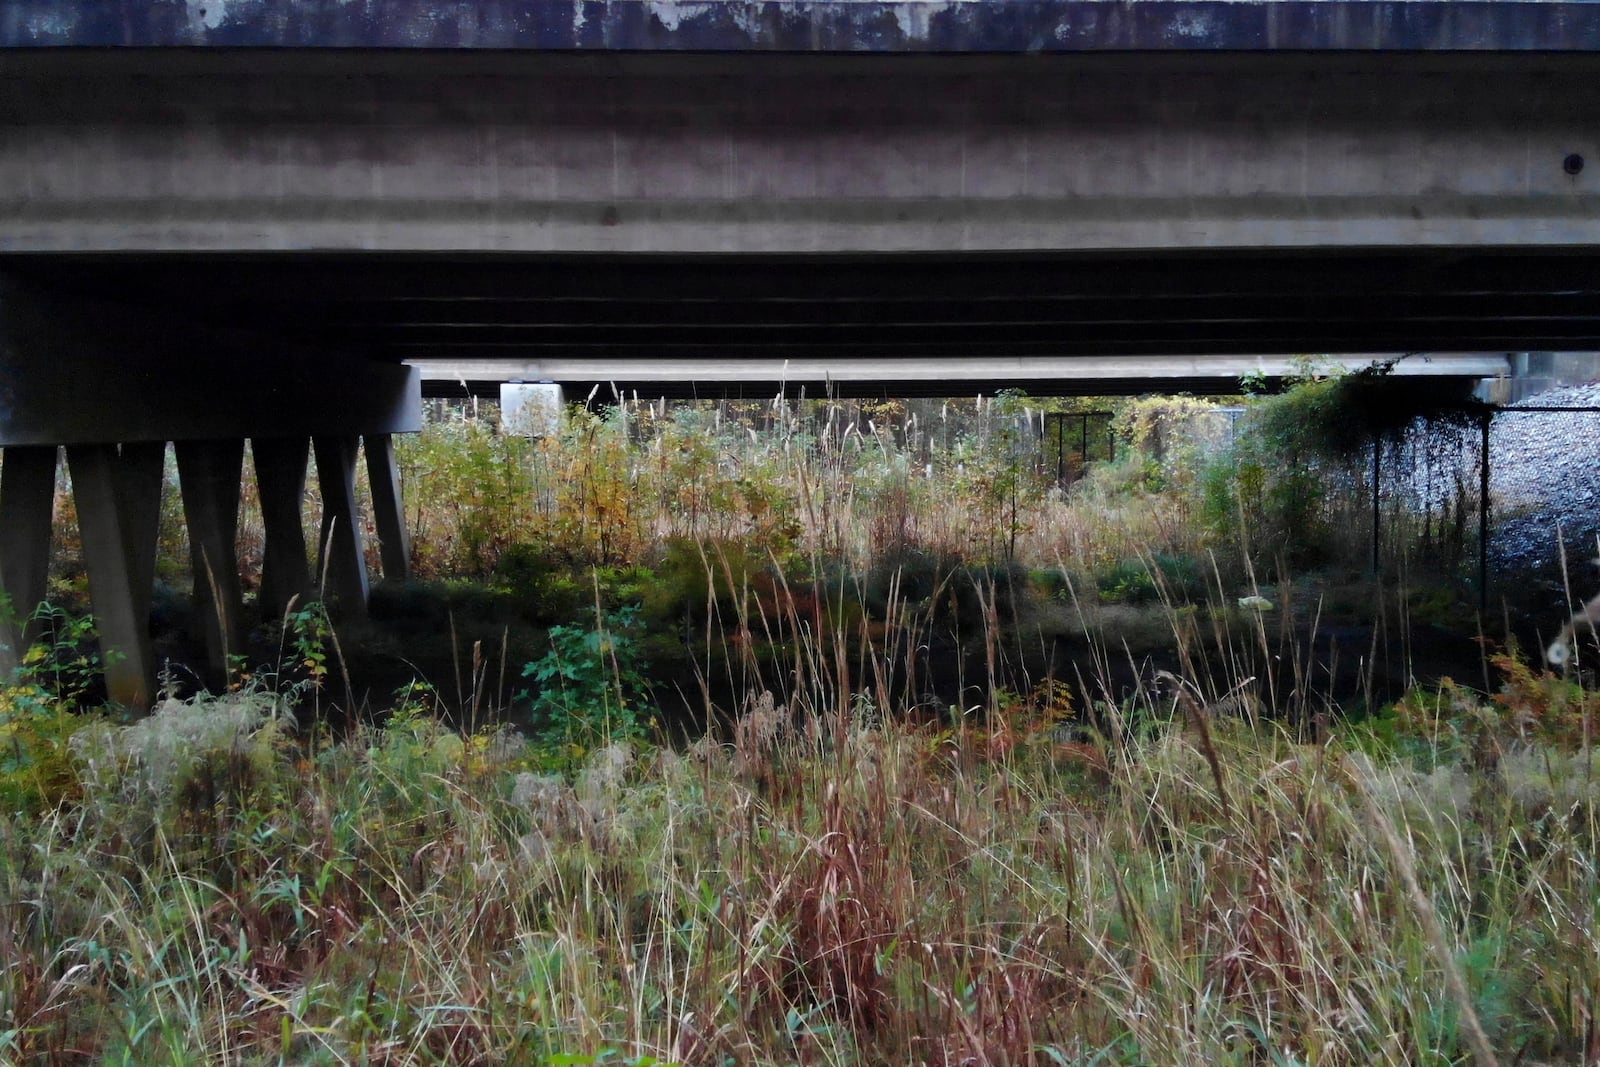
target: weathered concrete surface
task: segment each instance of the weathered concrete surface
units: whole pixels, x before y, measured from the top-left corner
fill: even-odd
[[[356,492],[356,467],[360,441],[354,436],[328,434],[315,437],[312,443],[323,506],[317,572],[321,579],[320,596],[339,613],[349,616],[365,615],[370,586],[364,558],[364,541]]]
[[[691,253],[950,252],[993,250],[1597,245],[1600,230],[1600,56],[1261,55],[1024,57],[556,56],[324,53],[141,53],[30,53],[0,68],[0,251],[284,250]]]
[[[361,444],[367,467],[372,521],[378,538],[383,576],[388,581],[404,581],[410,578],[411,543],[402,500],[398,461],[391,434],[368,434],[363,437]]]
[[[1600,23],[1582,2],[1519,2],[1515,0],[1270,0],[1266,2],[1141,0],[757,0],[486,0],[442,4],[434,0],[9,0],[0,11],[0,47],[146,47],[157,46],[598,50],[937,52],[1065,52],[1107,50],[1367,49],[1386,50],[1579,50],[1600,48]]]
[[[243,647],[243,599],[236,548],[243,467],[244,442],[238,438],[215,440],[179,440],[174,447],[191,550],[192,594],[196,617],[207,647],[206,683],[213,688],[227,684],[231,656]],[[95,609],[103,613],[102,598],[96,593]]]

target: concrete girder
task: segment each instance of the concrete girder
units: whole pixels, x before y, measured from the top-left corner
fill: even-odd
[[[292,50],[247,58],[162,51],[125,56],[112,68],[101,53],[28,55],[0,104],[0,252],[264,252],[320,250],[465,253],[834,254],[1272,248],[1293,251],[1372,247],[1584,246],[1600,243],[1600,166],[1593,116],[1600,105],[1600,55],[1188,54],[933,56],[892,63],[873,57],[784,55],[506,56],[489,53],[312,56]]]
[[[578,387],[600,382],[600,396],[609,400],[612,387],[648,398],[660,395],[766,395],[854,395],[862,389],[910,394],[1023,388],[1033,395],[1101,395],[1115,391],[1118,383],[1133,383],[1137,393],[1163,387],[1193,391],[1198,382],[1221,394],[1236,394],[1245,375],[1281,380],[1304,372],[1303,360],[1287,357],[1227,356],[1083,356],[998,358],[758,359],[720,357],[710,354],[697,358],[424,358],[408,361],[421,373],[424,390],[442,387],[480,395],[499,394],[504,428],[509,432],[544,434],[558,425],[563,401],[560,382]],[[1393,375],[1469,379],[1495,378],[1510,373],[1507,355],[1432,353],[1426,355],[1376,354],[1321,358],[1318,366],[1352,372],[1390,361]]]
[[[420,391],[415,373],[407,367],[305,348],[240,332],[199,328],[116,304],[46,291],[0,277],[0,446],[199,440],[304,435],[336,429],[354,434],[409,432],[421,429]]]
[[[3,630],[0,634],[0,670],[9,675],[19,664],[32,635],[27,621],[46,595],[58,452],[56,447],[6,447],[0,460],[0,593],[5,596]]]

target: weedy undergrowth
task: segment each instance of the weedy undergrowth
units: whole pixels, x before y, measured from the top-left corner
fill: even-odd
[[[341,743],[292,736],[248,693],[173,703],[145,723],[83,731],[78,798],[0,824],[0,1047],[7,1062],[45,1063],[81,1053],[117,1061],[217,1059],[246,1063],[669,1063],[1142,1064],[1577,1062],[1597,1051],[1596,785],[1590,751],[1508,736],[1498,765],[1450,758],[1421,768],[1354,728],[1312,745],[1204,702],[1178,677],[1178,712],[1114,743],[1077,721],[1070,694],[1051,686],[985,716],[918,725],[861,702],[810,709],[758,694],[726,742],[709,737],[684,750],[599,746],[554,774],[529,744],[503,728],[464,736],[440,725],[423,698]]]
[[[826,406],[813,421],[775,404],[768,436],[704,413],[655,426],[635,451],[636,412],[582,420],[549,444],[473,442],[477,497],[457,501],[460,558],[492,571],[528,525],[542,549],[620,567],[661,531],[740,549],[700,553],[706,606],[683,616],[708,645],[716,622],[732,705],[707,708],[713,728],[685,747],[651,746],[634,617],[624,608],[556,627],[528,673],[540,736],[447,728],[435,692],[407,687],[382,723],[355,723],[344,738],[291,731],[269,686],[169,703],[140,724],[89,723],[58,747],[66,782],[0,814],[0,1061],[486,1064],[490,1063],[857,1064],[933,1065],[1590,1062],[1600,1059],[1597,791],[1582,690],[1525,668],[1490,697],[1448,689],[1409,732],[1343,724],[1297,656],[1291,582],[1241,588],[1167,515],[1148,469],[1130,486],[1086,485],[1116,516],[1091,523],[1027,477],[1011,450],[980,463],[973,427],[964,471],[922,460],[915,436]],[[1026,609],[1012,561],[1036,536],[1056,554],[1090,665],[1071,681],[1026,676],[1004,635]],[[1112,607],[1073,583],[1104,570],[1171,629],[1178,662],[1157,672],[1103,625]],[[977,698],[929,713],[920,683],[939,654],[982,662]],[[330,671],[330,638],[308,616],[286,633],[297,676],[319,689]],[[877,545],[933,559],[924,583],[890,567],[863,597]],[[951,615],[978,622],[965,639],[940,645]],[[1127,657],[1134,688],[1113,679],[1112,656]],[[16,686],[2,697],[25,709],[33,693]],[[1193,581],[1208,604],[1173,595]]]

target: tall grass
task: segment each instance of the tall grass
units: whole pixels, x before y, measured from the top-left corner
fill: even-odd
[[[732,725],[681,748],[597,745],[568,773],[550,773],[541,750],[501,727],[463,736],[440,725],[432,695],[415,693],[381,725],[358,725],[346,737],[296,736],[282,695],[262,688],[168,704],[133,726],[90,721],[63,739],[73,776],[36,818],[13,815],[0,823],[0,1053],[7,1062],[904,1064],[1592,1062],[1600,1052],[1600,893],[1596,884],[1600,791],[1589,733],[1594,697],[1509,660],[1506,686],[1490,700],[1453,685],[1408,701],[1382,733],[1328,721],[1314,735],[1268,717],[1274,696],[1243,674],[1214,692],[1186,667],[1119,699],[1107,677],[1086,678],[1078,696],[1052,683],[944,718],[907,714],[878,695],[906,647],[885,635],[862,648],[791,601],[785,653],[797,683],[782,695],[753,687]],[[1187,656],[1250,671],[1275,653],[1260,613],[1227,628],[1176,635]],[[768,624],[742,613],[735,629]]]
[[[1322,611],[1283,577],[1255,574],[1252,553],[1215,551],[1134,456],[1065,493],[1040,479],[1009,414],[774,404],[739,412],[628,406],[538,442],[496,436],[470,421],[434,426],[402,454],[421,571],[502,575],[525,551],[593,568],[584,610],[601,617],[599,572],[671,545],[701,584],[697,662],[709,732],[677,746],[592,735],[553,754],[501,725],[457,733],[442,720],[477,722],[480,665],[460,709],[412,686],[380,723],[298,730],[274,678],[303,677],[302,662],[219,695],[169,701],[134,725],[66,716],[39,685],[0,687],[0,782],[11,805],[0,819],[0,1063],[481,1064],[674,1063],[688,1065],[1402,1064],[1600,1062],[1600,817],[1591,692],[1504,655],[1493,694],[1441,683],[1360,727],[1344,722],[1305,650]],[[1015,559],[1053,572],[1085,653],[1069,680],[1012,669],[1025,611],[1008,591]],[[962,615],[962,655],[982,664],[978,699],[929,707],[919,684],[951,612]],[[1147,614],[1166,630],[1170,670],[1139,660],[1095,574],[1148,582]],[[595,629],[599,688],[628,700],[618,653]],[[975,562],[959,589],[950,569],[918,571],[919,554]],[[721,671],[738,707],[711,709],[712,671]],[[828,590],[856,584],[855,611]]]
[[[489,420],[442,420],[401,445],[400,455],[421,573],[487,573],[510,545],[529,541],[571,560],[600,565],[639,558],[663,541],[747,542],[787,565],[825,558],[857,571],[914,547],[982,563],[1015,558],[1050,567],[1062,556],[1089,570],[1108,559],[1129,557],[1134,545],[1162,552],[1195,547],[1195,531],[1176,520],[1168,501],[1111,478],[1079,507],[1048,476],[1036,428],[1016,401],[979,400],[960,403],[731,402],[713,405],[622,404],[599,416],[575,410],[559,433],[536,441],[498,435]]]
[[[1344,729],[1315,747],[1210,707],[1180,689],[1181,697],[1125,710],[1142,725],[1105,740],[1061,729],[1061,707],[917,727],[864,701],[814,708],[757,694],[733,733],[680,750],[599,748],[573,777],[540,774],[520,740],[501,731],[460,737],[414,706],[337,744],[292,736],[267,702],[243,694],[167,706],[141,726],[84,731],[75,742],[82,792],[44,817],[0,822],[0,1054],[7,1062],[470,1063],[585,1062],[562,1055],[701,1064],[1395,1063],[1587,1061],[1600,1053],[1595,759],[1586,749],[1504,741],[1494,760],[1449,760],[1436,737],[1407,756]]]

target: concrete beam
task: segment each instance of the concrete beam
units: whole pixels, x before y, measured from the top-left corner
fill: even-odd
[[[33,635],[27,621],[46,596],[58,450],[53,447],[7,447],[0,458],[0,593],[5,599],[0,605],[0,671],[7,676],[18,667]]]
[[[231,67],[218,58],[156,51],[108,65],[101,52],[63,53],[0,82],[0,252],[361,250],[377,251],[845,254],[891,252],[1600,245],[1600,56],[1328,54],[1099,54],[1054,61],[1036,56],[933,56],[897,64],[870,57],[797,55],[519,56],[471,52],[405,59],[344,53],[321,65],[300,54],[263,54]],[[1013,4],[960,3],[952,9],[1010,10]],[[1334,5],[1347,16],[1383,5]]]
[[[310,434],[333,426],[352,433],[412,432],[421,426],[420,390],[414,374],[405,367],[295,348],[292,344],[226,331],[200,329],[112,304],[41,291],[0,277],[0,446],[237,439],[260,435]]]
[[[1074,382],[1145,380],[1152,391],[1171,379],[1220,379],[1234,382],[1246,375],[1280,378],[1305,373],[1305,359],[1292,357],[1212,356],[1182,357],[1161,356],[968,358],[799,360],[702,359],[423,359],[408,361],[424,381],[508,382],[516,379],[578,383],[614,381],[642,389],[651,384],[666,386],[705,382],[709,388],[732,384],[814,385],[891,382],[947,384],[955,394],[968,383],[981,382],[991,388],[1009,382],[1069,381]],[[1507,354],[1454,354],[1343,355],[1318,358],[1313,365],[1326,371],[1355,371],[1394,359],[1394,375],[1478,378],[1508,374],[1512,365]]]

